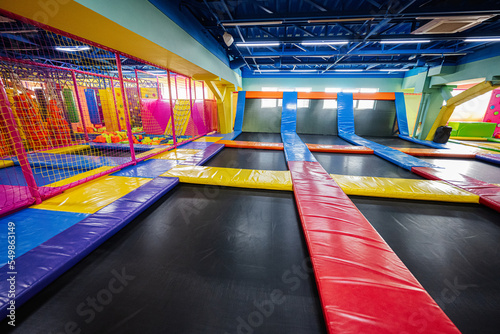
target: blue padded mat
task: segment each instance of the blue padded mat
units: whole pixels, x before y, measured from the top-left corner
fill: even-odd
[[[7,235],[9,222],[15,222],[16,257],[18,257],[43,243],[73,225],[86,218],[90,214],[67,212],[43,210],[27,208],[0,219],[0,249],[7,250],[8,244]],[[0,253],[0,267],[4,265],[8,262],[7,251]]]
[[[150,178],[154,178],[176,166],[182,162],[177,160],[152,159],[140,162],[136,165],[127,167],[117,172],[110,174],[116,176],[133,177]]]
[[[66,168],[62,169],[47,167],[32,167],[33,174],[36,182],[38,186],[43,186],[84,172],[84,170],[70,169]],[[22,170],[20,166],[12,166],[14,167],[2,168],[0,170],[0,185],[28,186],[27,185],[23,175]]]

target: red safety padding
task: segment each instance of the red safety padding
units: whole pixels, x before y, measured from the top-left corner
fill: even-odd
[[[219,144],[224,144],[226,148],[227,147],[236,148],[245,148],[258,149],[279,150],[283,150],[284,148],[283,144],[281,143],[272,143],[260,142],[242,141],[220,140],[216,142]]]
[[[459,331],[392,250],[318,162],[289,161],[295,196],[314,270],[329,333],[459,333]]]
[[[423,167],[413,167],[412,172],[431,180],[441,180],[460,188],[480,196],[480,203],[500,212],[500,187],[459,173],[458,172],[442,169]]]

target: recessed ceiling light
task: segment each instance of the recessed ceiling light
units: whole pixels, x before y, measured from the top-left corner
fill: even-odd
[[[67,52],[77,52],[90,50],[92,48],[89,46],[84,45],[80,46],[59,46],[54,48],[58,51]]]

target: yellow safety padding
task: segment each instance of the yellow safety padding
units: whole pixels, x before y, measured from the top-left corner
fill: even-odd
[[[73,176],[53,183],[46,185],[46,187],[60,187],[89,177],[106,171],[111,169],[115,167],[107,166],[104,166],[82,173]]]
[[[141,158],[148,155],[153,154],[157,154],[157,153],[162,151],[166,149],[164,148],[156,148],[154,149],[137,154],[136,153],[136,158]]]
[[[448,139],[459,140],[463,140],[468,141],[466,140],[473,141],[487,141],[488,139],[489,138],[481,137],[453,137],[453,136]]]
[[[450,202],[473,203],[479,203],[479,196],[466,191],[442,181],[393,178],[337,175],[331,174],[332,177],[347,195],[353,195],[379,197],[398,198],[404,199],[421,200]]]
[[[83,213],[94,213],[100,209],[150,181],[150,178],[140,178],[113,176],[106,176],[73,188],[67,190],[61,194],[46,200],[42,204],[32,206],[33,208],[59,211],[63,211]]]
[[[153,159],[158,159],[177,160],[185,160],[189,158],[197,153],[201,151],[202,150],[190,149],[174,149],[174,150],[162,153],[158,155],[153,157]]]
[[[352,195],[421,200],[469,203],[479,203],[479,196],[448,184],[442,181],[389,178],[337,175],[332,176],[347,195]],[[181,182],[188,183],[262,189],[275,190],[293,190],[290,172],[284,171],[254,170],[199,166],[184,166],[178,165],[160,176],[167,177],[178,177]]]
[[[0,169],[2,168],[11,167],[15,165],[13,161],[9,160],[0,160]]]
[[[70,146],[61,148],[46,150],[47,151],[42,151],[43,153],[62,154],[66,154],[74,152],[80,151],[91,148],[91,146],[87,145],[77,145],[73,146]]]
[[[286,171],[255,170],[198,166],[188,166],[178,165],[160,176],[169,177],[178,177],[181,182],[188,183],[203,184],[234,187],[251,188],[275,190],[292,190],[292,184],[290,172]]]
[[[216,142],[224,138],[225,137],[214,137],[204,136],[206,137],[202,137],[194,141],[197,142]]]

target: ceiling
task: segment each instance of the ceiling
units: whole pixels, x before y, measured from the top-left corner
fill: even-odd
[[[183,0],[178,3],[181,11],[188,12],[197,19],[205,31],[225,48],[233,69],[241,68],[243,72],[257,73],[302,71],[319,73],[365,71],[397,72],[423,66],[432,66],[444,63],[455,63],[463,57],[500,41],[500,1],[426,0],[399,1],[395,0]],[[224,34],[233,36],[234,42],[228,47],[224,40]],[[170,0],[155,0],[159,2]]]

